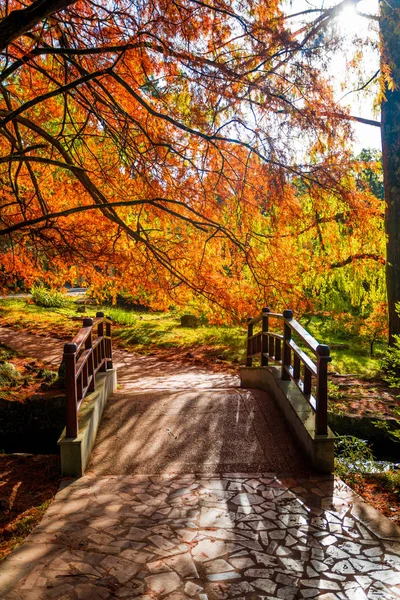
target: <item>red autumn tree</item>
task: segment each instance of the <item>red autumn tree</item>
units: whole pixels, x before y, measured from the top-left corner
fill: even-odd
[[[114,294],[123,287],[145,300],[152,296],[165,305],[178,295],[183,302],[194,291],[237,315],[260,302],[284,302],[302,295],[301,284],[307,269],[307,242],[298,245],[296,236],[305,219],[312,239],[326,223],[329,239],[340,214],[342,223],[366,214],[372,205],[345,176],[353,162],[345,140],[351,136],[347,114],[335,104],[328,76],[320,66],[337,47],[323,32],[338,8],[323,12],[297,28],[293,25],[304,15],[284,15],[278,2],[247,2],[237,9],[223,0],[208,4],[194,0],[172,3],[159,0],[145,3],[121,0],[110,3],[35,0],[29,7],[15,0],[4,4],[0,29],[2,56],[0,120],[1,241],[3,285],[16,276],[30,282],[40,275],[58,284],[80,271],[93,284]],[[343,246],[328,263],[347,261],[347,247]],[[360,237],[355,255],[373,256]]]

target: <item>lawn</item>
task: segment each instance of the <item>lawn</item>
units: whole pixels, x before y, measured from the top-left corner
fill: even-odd
[[[180,313],[140,312],[128,308],[106,305],[82,305],[82,299],[68,299],[65,306],[56,308],[38,306],[31,301],[20,298],[0,300],[0,324],[22,329],[44,335],[53,335],[62,339],[70,339],[76,334],[84,316],[95,316],[97,311],[102,311],[114,321],[113,336],[117,345],[125,349],[143,354],[158,354],[165,356],[175,353],[181,359],[204,361],[229,368],[235,367],[245,362],[246,326],[214,326],[203,324],[196,328],[187,328],[180,325]],[[329,370],[347,374],[351,373],[371,377],[379,372],[380,358],[386,347],[381,343],[376,344],[374,357],[370,357],[367,345],[337,329],[335,322],[325,317],[316,316],[299,320],[319,342],[331,345],[332,362]]]
[[[102,311],[114,321],[113,334],[114,343],[119,347],[142,354],[152,354],[157,353],[163,356],[174,353],[182,359],[205,361],[228,368],[245,362],[246,327],[234,326],[212,326],[203,324],[196,328],[189,328],[180,326],[180,315],[176,313],[138,312],[129,309],[106,305],[93,305],[83,306],[79,300],[69,300],[63,308],[40,307],[22,298],[0,300],[0,325],[9,326],[42,335],[53,335],[62,339],[70,339],[77,333],[84,317],[94,317],[97,311]]]
[[[301,318],[300,322],[319,342],[328,344],[331,348],[332,361],[330,370],[345,374],[354,374],[372,377],[378,373],[380,369],[380,360],[387,347],[383,342],[376,342],[374,346],[374,356],[370,357],[368,344],[356,336],[352,336],[343,329],[338,327],[336,322],[331,318],[323,316],[314,316],[310,318]]]

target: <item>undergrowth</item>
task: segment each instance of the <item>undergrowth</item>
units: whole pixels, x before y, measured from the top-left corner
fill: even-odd
[[[350,435],[344,435],[342,436],[337,436],[335,440],[335,473],[350,485],[354,485],[358,480],[361,474],[376,471],[376,465],[372,449],[366,441]]]
[[[235,364],[243,364],[245,357],[246,330],[244,326],[211,326],[203,323],[195,329],[180,327],[180,314],[172,311],[168,313],[145,312],[124,307],[106,305],[98,306],[88,303],[84,304],[85,299],[75,299],[64,297],[65,303],[58,307],[52,306],[46,307],[37,305],[30,299],[8,299],[0,301],[0,324],[70,340],[78,331],[82,322],[80,312],[84,312],[86,317],[94,317],[97,311],[101,310],[114,321],[113,336],[121,347],[144,354],[152,352],[156,349],[164,351],[171,350],[175,348],[181,352],[203,349],[205,354],[220,360]],[[300,319],[303,324],[320,343],[326,343],[332,346],[331,354],[333,359],[329,369],[342,373],[353,373],[364,376],[373,377],[380,368],[379,355],[383,355],[383,345],[376,344],[376,357],[370,358],[367,347],[359,343],[358,337],[353,338],[337,327],[337,323],[328,317],[316,316]],[[43,294],[48,294],[49,290],[44,290]]]
[[[31,292],[31,298],[34,303],[38,306],[49,308],[62,308],[68,306],[70,303],[70,299],[63,293],[57,290],[52,289],[48,289],[43,286],[37,285],[32,287]]]
[[[12,387],[18,384],[20,380],[20,374],[13,364],[8,362],[3,362],[5,363],[0,364],[0,387],[4,388],[5,387]]]

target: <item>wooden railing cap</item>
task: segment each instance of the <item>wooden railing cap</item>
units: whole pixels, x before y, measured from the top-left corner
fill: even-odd
[[[330,352],[330,348],[328,345],[322,344],[318,344],[316,351],[317,355],[321,357],[328,358],[328,356],[331,361]]]
[[[64,344],[64,353],[67,354],[73,354],[77,352],[77,345],[78,344],[71,342]]]

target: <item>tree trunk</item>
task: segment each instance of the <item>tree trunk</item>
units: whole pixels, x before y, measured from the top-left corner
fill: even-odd
[[[381,134],[385,200],[386,204],[385,213],[385,227],[387,239],[386,283],[389,312],[389,344],[393,345],[395,335],[400,335],[400,317],[396,310],[396,304],[400,302],[400,89],[391,90],[386,88],[386,99],[382,103],[382,121]],[[381,64],[383,71],[389,66],[391,71],[391,76],[397,86],[400,86],[400,9],[391,7],[383,1],[381,7],[381,21],[380,19],[382,49]]]

